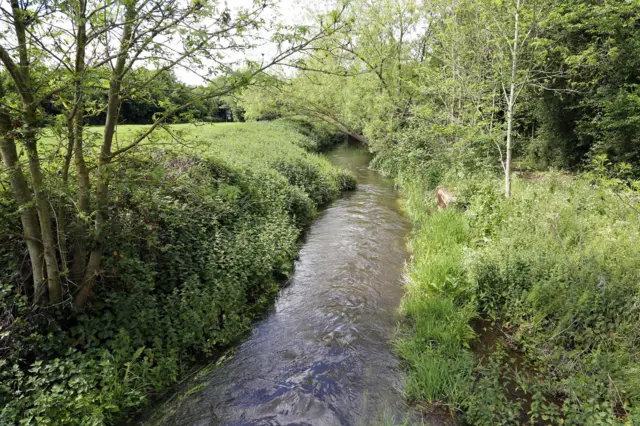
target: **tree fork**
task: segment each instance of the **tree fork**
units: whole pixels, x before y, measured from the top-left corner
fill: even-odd
[[[109,167],[112,157],[112,145],[121,102],[120,93],[122,81],[130,46],[130,41],[137,12],[136,3],[132,2],[127,4],[124,27],[116,64],[111,74],[111,79],[109,85],[107,112],[104,129],[103,141],[99,158],[96,194],[97,212],[96,210],[95,229],[97,234],[84,275],[82,287],[78,291],[74,299],[74,305],[78,307],[85,307],[92,290],[93,286],[99,274],[104,247],[104,227],[107,221],[109,174]]]

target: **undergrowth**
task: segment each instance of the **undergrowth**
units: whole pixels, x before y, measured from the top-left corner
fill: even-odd
[[[112,183],[113,204],[109,206],[108,256],[88,310],[75,312],[70,306],[54,309],[32,307],[12,290],[14,281],[24,279],[24,247],[20,244],[19,218],[9,196],[0,189],[0,323],[2,327],[0,371],[0,424],[100,425],[120,423],[149,401],[150,397],[170,387],[197,360],[211,355],[246,331],[254,314],[270,301],[278,287],[277,280],[291,275],[299,235],[320,207],[356,184],[352,175],[331,166],[326,160],[304,151],[305,137],[284,122],[235,125],[175,126],[171,130],[184,144],[145,148],[117,164]],[[120,136],[141,131],[145,126],[122,126]],[[62,204],[62,211],[75,208],[72,204]]]
[[[431,176],[400,168],[396,175],[404,191],[406,211],[415,224],[410,244],[413,251],[406,278],[407,292],[402,303],[403,325],[396,347],[409,373],[406,388],[408,399],[425,407],[446,406],[466,424],[482,425],[523,424],[616,425],[640,424],[640,380],[636,380],[640,365],[640,286],[640,226],[637,183],[613,176],[601,157],[591,173],[572,176],[553,172],[534,174],[515,179],[512,199],[502,197],[501,182],[491,173],[464,173],[457,169],[434,171]],[[458,197],[456,205],[440,210],[435,204],[435,183],[449,187]],[[480,321],[487,326],[473,330],[472,326]]]

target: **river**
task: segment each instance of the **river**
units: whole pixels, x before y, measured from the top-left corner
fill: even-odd
[[[320,213],[306,233],[292,279],[282,288],[271,313],[255,324],[250,334],[235,350],[235,354],[220,365],[198,378],[198,385],[157,409],[152,423],[167,425],[349,425],[394,424],[402,421],[407,414],[402,393],[403,375],[391,348],[397,321],[397,311],[403,292],[401,279],[407,253],[405,246],[409,226],[398,205],[392,182],[367,167],[371,156],[363,149],[345,145],[326,155],[333,164],[354,171],[358,180],[358,189],[341,197]]]

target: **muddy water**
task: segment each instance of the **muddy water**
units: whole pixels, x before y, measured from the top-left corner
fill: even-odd
[[[397,207],[397,197],[391,182],[367,168],[370,156],[362,149],[344,146],[327,155],[333,164],[352,170],[358,177],[358,189],[343,196],[320,214],[306,234],[291,283],[281,290],[272,313],[255,325],[249,337],[237,347],[235,355],[200,379],[198,386],[167,404],[160,416],[159,424],[176,425],[354,425],[382,424],[384,419],[399,421],[406,416],[402,393],[402,375],[390,344],[397,321],[396,312],[403,293],[401,277],[406,256],[405,242],[409,226]]]

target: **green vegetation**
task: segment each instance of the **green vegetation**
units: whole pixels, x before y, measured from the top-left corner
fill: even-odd
[[[268,68],[285,63],[345,26],[342,7],[321,16],[322,25],[270,25],[274,6],[270,1],[228,6],[217,0],[180,1],[104,0],[30,1],[11,0],[0,9],[3,32],[0,45],[0,357],[0,424],[112,424],[121,422],[154,394],[172,385],[195,360],[212,354],[238,336],[277,288],[277,279],[290,275],[298,237],[319,207],[355,184],[354,178],[305,150],[320,150],[337,139],[305,129],[306,136],[289,124],[279,123],[218,128],[201,123],[242,119],[235,100],[240,90],[261,82]],[[244,51],[265,42],[265,36],[279,48],[256,62]],[[199,85],[178,81],[180,70]]]
[[[5,308],[5,337],[12,345],[3,348],[0,375],[1,420],[3,424],[91,424],[116,423],[149,400],[150,396],[171,386],[196,359],[211,355],[241,334],[278,287],[276,279],[291,274],[299,235],[318,207],[338,196],[339,191],[353,188],[353,177],[330,166],[327,161],[300,148],[315,143],[286,123],[267,123],[176,126],[171,129],[189,145],[168,150],[145,148],[117,165],[118,184],[113,184],[114,202],[110,209],[104,270],[87,311],[64,306],[51,313],[33,310],[25,296],[13,292],[11,283],[21,279],[24,248],[19,237],[19,217],[7,191],[0,192],[2,283],[0,301]],[[64,202],[58,212],[69,216],[73,206]],[[122,128],[122,134],[144,131],[141,127]]]
[[[640,360],[638,332],[639,175],[638,148],[640,25],[637,1],[537,0],[489,1],[351,1],[346,14],[353,18],[350,31],[340,31],[316,44],[319,52],[299,64],[299,73],[279,84],[248,88],[240,102],[249,118],[295,115],[334,126],[338,131],[367,143],[375,156],[374,167],[395,178],[406,199],[406,210],[414,225],[410,243],[413,252],[406,279],[407,293],[402,305],[403,321],[396,348],[408,371],[407,398],[427,410],[445,405],[466,424],[489,425],[512,424],[640,424],[640,382],[635,379]],[[436,188],[441,187],[457,199],[442,211],[436,207]]]
[[[475,312],[464,297],[465,289],[461,282],[463,274],[461,263],[463,256],[463,248],[467,235],[466,222],[452,211],[417,222],[411,242],[411,247],[416,255],[410,267],[407,282],[407,293],[403,301],[402,311],[406,317],[406,325],[413,331],[410,336],[399,341],[397,349],[399,354],[409,365],[413,374],[409,377],[406,390],[408,398],[414,401],[443,402],[452,407],[459,407],[469,393],[471,384],[470,375],[473,364],[471,354],[464,350],[474,333],[469,324]],[[411,194],[408,199],[420,204],[415,206],[423,211],[431,207]]]
[[[509,424],[526,421],[571,424],[634,424],[638,422],[639,384],[630,373],[640,366],[637,329],[638,237],[637,195],[618,181],[605,176],[603,167],[582,178],[558,173],[537,174],[515,179],[512,199],[503,198],[498,180],[477,175],[461,179],[455,174],[446,175],[443,182],[458,189],[457,207],[439,210],[429,187],[407,186],[407,212],[415,222],[411,243],[414,255],[408,271],[407,290],[402,309],[407,321],[396,349],[408,367],[407,397],[428,404],[443,404],[463,412],[465,423],[484,425]]]
[[[468,424],[640,424],[638,247],[640,176],[640,24],[638,0],[447,0],[349,1],[310,19],[307,25],[268,25],[271,2],[255,2],[246,8],[228,8],[216,1],[162,2],[84,0],[13,2],[0,9],[9,32],[0,45],[0,147],[4,167],[0,183],[0,331],[2,420],[8,423],[113,423],[141,404],[145,393],[169,387],[192,360],[224,345],[244,330],[253,312],[275,288],[274,277],[290,274],[296,238],[318,208],[355,182],[313,155],[346,137],[366,143],[375,155],[374,166],[397,180],[414,226],[402,331],[396,347],[408,371],[407,396],[420,407],[446,406]],[[221,107],[249,120],[295,119],[295,123],[276,122],[221,127],[178,125],[220,119]],[[263,42],[265,31],[277,47],[275,55],[237,65],[238,54]],[[443,211],[435,209],[435,188],[446,188],[457,200]],[[194,87],[178,82],[172,70],[187,69],[207,83]],[[282,64],[296,73],[269,71]]]

